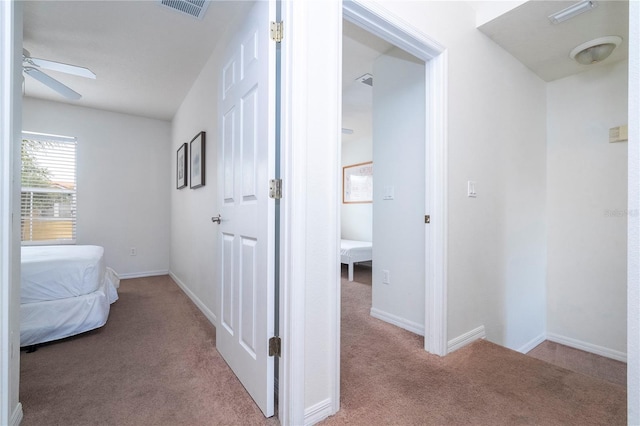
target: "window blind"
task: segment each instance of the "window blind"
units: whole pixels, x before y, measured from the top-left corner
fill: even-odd
[[[76,188],[76,139],[72,137],[23,132],[21,152],[22,167],[21,172],[21,232],[23,245],[34,244],[73,244],[76,240],[76,209],[77,205]]]

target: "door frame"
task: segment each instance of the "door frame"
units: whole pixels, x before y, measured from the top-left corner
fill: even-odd
[[[425,350],[443,357],[447,352],[447,125],[447,51],[444,47],[379,6],[363,0],[338,2],[282,2],[282,19],[284,23],[284,36],[281,46],[282,73],[281,150],[283,193],[281,204],[280,286],[279,311],[282,354],[278,378],[279,414],[281,424],[312,424],[338,411],[340,396],[340,293],[339,224],[340,148],[342,101],[342,21],[344,17],[426,62],[426,147],[426,162],[428,166],[426,210],[431,216],[431,223],[427,231],[426,263],[427,267],[425,299]],[[328,335],[319,336],[326,350],[322,355],[305,353],[305,324],[305,320],[311,323],[322,321],[327,324]],[[319,285],[326,285],[326,309],[322,318],[309,316],[310,296],[307,290]],[[319,362],[328,367],[326,384],[314,384],[315,377],[305,377],[305,361]],[[316,277],[307,275],[309,265],[320,263],[335,277],[335,283],[315,283]],[[323,198],[320,206],[313,197],[308,197],[309,186],[321,180],[325,183],[317,197]],[[323,164],[308,169],[317,143],[325,143],[323,157],[312,159]],[[333,236],[333,240],[309,248],[309,237],[318,238],[328,232]],[[322,120],[322,135],[315,134],[318,120]],[[312,78],[322,69],[320,85]],[[311,399],[318,396],[327,398],[318,402]],[[317,140],[328,135],[329,139]]]
[[[425,212],[430,215],[431,223],[426,227],[425,240],[425,332],[424,347],[427,352],[442,356],[447,355],[447,248],[446,244],[447,226],[447,94],[447,52],[445,47],[391,14],[385,9],[372,4],[356,0],[343,2],[344,18],[386,41],[402,49],[425,62],[426,114],[425,162],[427,170],[425,174]]]

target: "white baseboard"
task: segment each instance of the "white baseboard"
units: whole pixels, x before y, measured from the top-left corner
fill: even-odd
[[[371,316],[414,333],[419,335],[424,336],[424,325],[416,323],[389,313],[380,310],[375,308],[371,308],[370,313]]]
[[[137,272],[133,273],[118,273],[119,278],[122,279],[128,279],[148,277],[165,275],[169,274],[169,270],[158,270],[156,271]]]
[[[478,327],[453,339],[448,341],[447,350],[448,354],[457,350],[480,339],[484,339],[486,336],[484,325]]]
[[[178,285],[182,290],[192,301],[207,318],[214,327],[217,326],[217,316],[196,296],[173,272],[169,271],[170,276]]]
[[[23,413],[22,404],[18,403],[12,414],[11,418],[9,420],[9,425],[12,426],[19,426],[23,419]]]
[[[627,353],[600,346],[586,342],[553,333],[547,333],[546,339],[550,341],[581,350],[592,353],[626,363],[627,361]]]
[[[537,337],[528,342],[524,345],[516,350],[519,352],[525,354],[527,353],[543,342],[547,339],[545,332]]]
[[[332,407],[333,405],[331,399],[327,399],[305,409],[304,416],[304,425],[307,426],[313,425],[325,419],[334,414]]]

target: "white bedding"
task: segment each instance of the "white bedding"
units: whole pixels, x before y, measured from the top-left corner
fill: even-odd
[[[22,248],[22,274],[21,333],[20,342],[21,346],[27,346],[68,337],[103,326],[106,322],[110,311],[110,304],[118,299],[117,289],[119,285],[119,277],[112,269],[104,266],[104,251],[102,247],[94,246],[31,246]]]
[[[349,240],[341,239],[341,263],[348,264],[348,280],[353,282],[353,267],[354,263],[368,261],[372,260],[372,243],[369,242]]]
[[[91,293],[98,290],[104,279],[104,248],[97,246],[83,246],[70,245],[66,246],[22,246],[21,293],[21,304],[75,297]]]

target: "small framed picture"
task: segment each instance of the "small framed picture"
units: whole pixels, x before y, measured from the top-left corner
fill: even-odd
[[[373,162],[366,162],[343,167],[343,204],[368,203],[372,203],[373,199]]]
[[[177,166],[176,173],[177,189],[181,189],[187,186],[187,172],[188,168],[187,164],[187,143],[183,143],[177,151]]]
[[[190,183],[190,188],[193,189],[198,188],[205,185],[205,133],[203,130],[193,138],[190,143],[190,172],[191,176]]]

